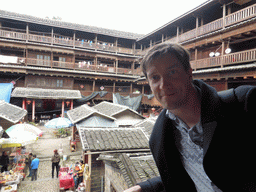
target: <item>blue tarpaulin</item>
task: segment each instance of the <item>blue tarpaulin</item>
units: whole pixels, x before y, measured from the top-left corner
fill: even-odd
[[[4,100],[5,102],[10,103],[11,94],[13,86],[13,84],[11,83],[0,83],[0,100]]]

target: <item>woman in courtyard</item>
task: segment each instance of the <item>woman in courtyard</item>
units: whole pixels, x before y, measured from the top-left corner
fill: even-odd
[[[83,160],[79,160],[81,161],[78,163],[80,163],[80,167],[81,167],[79,171],[78,172],[78,180],[76,184],[76,189],[80,183],[83,182],[83,175],[85,164],[84,166]]]

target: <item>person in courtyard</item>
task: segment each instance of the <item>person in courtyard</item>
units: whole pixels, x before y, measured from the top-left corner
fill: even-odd
[[[31,181],[37,180],[37,174],[39,163],[39,159],[35,157],[37,156],[34,154],[33,157],[33,159],[31,163]]]
[[[164,108],[160,114],[154,126],[149,142],[150,148],[159,171],[160,176],[148,180],[140,183],[124,192],[157,192],[164,191],[169,192],[174,191],[205,192],[240,191],[256,191],[256,181],[254,177],[256,170],[256,157],[253,152],[255,145],[255,136],[253,127],[256,113],[256,86],[240,86],[235,89],[231,89],[223,94],[219,93],[212,87],[200,80],[193,80],[188,51],[178,44],[166,43],[162,43],[151,48],[146,54],[141,62],[142,70],[148,81],[154,95]]]
[[[32,155],[34,154],[30,153],[29,154],[27,158],[26,156],[25,163],[26,165],[25,170],[26,168],[25,173],[27,173],[29,171],[28,177],[31,177],[31,169]]]
[[[58,179],[59,170],[60,156],[58,153],[58,152],[55,148],[54,152],[54,156],[53,154],[51,161],[52,161],[52,178],[54,178],[54,168],[56,168],[56,176]]]
[[[80,183],[83,182],[83,176],[84,170],[85,164],[84,166],[83,160],[80,160],[79,165],[80,163],[80,170],[78,172],[78,179],[76,183],[76,189]]]
[[[1,169],[1,173],[8,170],[9,160],[9,158],[6,151],[3,151],[2,154],[1,158],[1,162],[2,168]]]

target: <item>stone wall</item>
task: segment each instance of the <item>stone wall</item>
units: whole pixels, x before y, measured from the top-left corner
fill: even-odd
[[[115,189],[115,191],[120,192],[124,191],[125,189],[129,188],[127,183],[126,183],[125,179],[121,173],[120,169],[117,166],[115,162],[105,161],[105,192],[112,192],[111,187]]]

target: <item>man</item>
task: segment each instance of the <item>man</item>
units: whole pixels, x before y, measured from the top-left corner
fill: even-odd
[[[9,158],[6,151],[4,151],[2,152],[1,161],[1,166],[2,164],[1,173],[3,173],[4,171],[8,171],[9,159]]]
[[[52,161],[52,178],[54,178],[54,168],[56,168],[56,173],[57,175],[56,176],[58,179],[59,169],[60,155],[59,155],[57,150],[55,148],[54,152],[54,156],[53,154],[51,161]]]
[[[231,92],[235,95],[230,101],[225,101],[221,99],[215,89],[199,80],[192,80],[192,70],[190,66],[188,52],[183,48],[176,44],[164,43],[155,46],[146,54],[142,61],[142,69],[156,98],[162,105],[164,109],[159,116],[156,122],[149,142],[151,150],[161,177],[154,178],[141,183],[125,191],[130,192],[150,191],[155,192],[164,191],[168,192],[175,191],[187,191],[191,192],[198,191],[202,192],[241,191],[256,191],[256,181],[253,175],[256,170],[256,158],[254,153],[255,139],[254,131],[252,127],[254,124],[256,101],[256,88],[252,86],[242,86],[237,88]]]
[[[26,170],[25,172],[26,174],[28,169],[29,170],[29,174],[28,177],[31,177],[31,169],[32,155],[34,154],[31,153],[30,152],[28,157],[26,157],[25,162],[26,166]]]
[[[35,157],[37,156],[34,154],[33,157],[33,159],[31,163],[31,175],[32,173],[31,181],[36,180],[37,180],[37,172],[39,164],[39,159]]]

